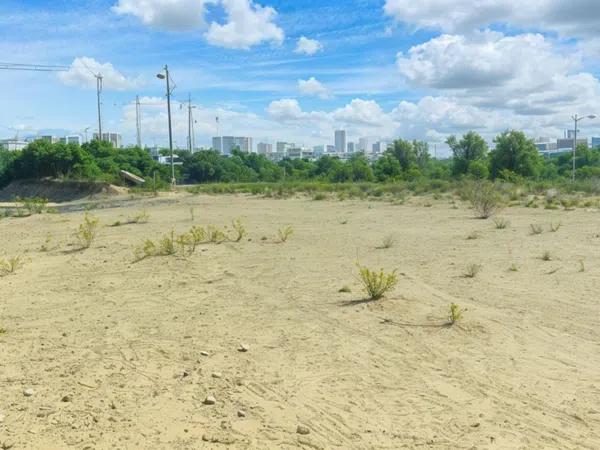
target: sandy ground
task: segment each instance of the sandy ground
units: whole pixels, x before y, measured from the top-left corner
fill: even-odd
[[[511,221],[509,228],[497,231],[491,221],[475,220],[466,204],[454,209],[446,198],[426,208],[424,199],[413,199],[403,205],[363,201],[270,200],[241,196],[180,196],[141,200],[90,212],[107,225],[132,215],[144,206],[150,215],[149,223],[102,228],[91,249],[79,252],[68,244],[84,213],[74,212],[0,220],[0,255],[26,254],[27,263],[15,274],[0,279],[0,353],[0,448],[29,449],[221,449],[397,449],[401,448],[600,449],[600,212],[596,210],[554,211],[510,207],[500,214]],[[222,226],[241,216],[250,234],[244,242],[204,245],[192,258],[154,257],[133,264],[133,248],[147,238],[158,238],[173,228],[181,233],[194,224]],[[399,270],[399,282],[393,293],[379,302],[365,303],[356,274],[357,257],[364,266]],[[443,327],[451,301],[466,309],[461,325]],[[296,232],[285,244],[275,244],[277,229],[290,223]],[[469,263],[483,265],[475,279],[463,277]],[[390,233],[397,239],[392,248],[376,249]],[[59,247],[41,253],[47,233]],[[544,225],[544,234],[530,235],[530,223]],[[550,222],[563,222],[558,232],[548,232]],[[203,404],[208,394],[215,397],[215,405]],[[540,259],[545,250],[551,252],[551,261]],[[238,352],[239,343],[246,343],[250,351]],[[298,434],[298,425],[306,427],[310,434]],[[351,293],[337,292],[347,284]],[[475,230],[479,238],[466,239]]]

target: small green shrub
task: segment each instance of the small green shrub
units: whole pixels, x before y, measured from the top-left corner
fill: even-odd
[[[467,192],[467,197],[475,211],[478,218],[487,219],[496,213],[502,206],[502,199],[495,186],[493,183],[483,181],[472,184]]]
[[[496,229],[506,229],[510,224],[510,223],[507,219],[498,217],[499,218],[494,218],[493,220]]]
[[[477,275],[482,270],[482,266],[478,264],[470,264],[467,268],[465,274],[463,275],[467,278],[475,278]]]
[[[327,195],[324,193],[318,192],[320,193],[316,193],[313,197],[313,200],[318,201],[326,200],[327,199]]]
[[[53,241],[53,237],[49,232],[46,236],[44,243],[40,246],[40,251],[43,252],[47,252],[53,249],[54,247],[52,243]]]
[[[557,222],[555,225],[555,223],[551,223],[550,226],[550,231],[552,232],[556,232],[560,229],[562,225],[561,222]]]
[[[449,307],[448,325],[452,326],[461,320],[462,320],[463,316],[463,311],[459,306],[454,303],[451,303]]]
[[[89,215],[88,213],[85,213],[83,222],[79,226],[78,230],[76,231],[75,236],[79,244],[81,249],[88,249],[91,245],[96,237],[97,231],[99,224],[99,219]]]
[[[513,272],[517,272],[519,269],[517,265],[518,264],[513,263],[509,268],[509,271]]]
[[[0,258],[0,277],[1,277],[13,274],[24,266],[24,259],[21,255],[17,255],[9,258],[8,259]]]
[[[359,275],[365,292],[368,296],[368,300],[376,300],[382,298],[385,294],[396,286],[398,281],[396,269],[395,271],[386,274],[382,268],[379,272],[375,271],[371,271],[369,268],[359,266]]]
[[[543,229],[541,225],[534,224],[530,224],[530,230],[532,235],[538,235],[542,233],[543,231]]]
[[[209,225],[206,230],[207,237],[209,242],[219,244],[227,240],[227,238],[224,232],[216,227],[212,225]]]
[[[289,225],[285,227],[278,230],[278,237],[280,242],[283,243],[287,241],[294,233],[293,227]]]
[[[177,253],[176,246],[177,240],[176,242],[174,230],[171,230],[170,234],[165,236],[159,240],[158,245],[158,255],[165,256],[174,255]]]
[[[238,242],[240,242],[247,234],[245,227],[240,218],[236,219],[232,222],[233,231],[234,230],[235,231],[235,235],[233,239],[233,241]]]

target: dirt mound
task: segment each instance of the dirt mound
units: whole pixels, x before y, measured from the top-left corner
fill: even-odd
[[[0,191],[0,201],[11,201],[16,197],[26,198],[37,197],[45,198],[53,202],[59,202],[70,201],[98,195],[118,195],[126,192],[125,188],[115,186],[105,182],[81,181],[66,181],[52,180],[51,179],[30,181],[26,180],[15,181]]]

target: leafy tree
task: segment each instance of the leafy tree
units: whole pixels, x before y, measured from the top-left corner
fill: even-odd
[[[400,178],[402,173],[402,167],[399,161],[393,154],[394,153],[387,151],[389,152],[384,153],[380,158],[376,160],[373,166],[374,174],[377,180],[382,182],[385,181],[392,181],[396,180]]]
[[[470,131],[459,140],[454,136],[450,136],[446,141],[447,144],[453,152],[453,174],[456,176],[468,173],[470,161],[485,160],[488,150],[488,146],[482,137],[478,134],[476,132]]]
[[[393,143],[389,148],[388,152],[391,152],[399,162],[401,166],[403,171],[408,170],[411,165],[417,165],[417,154],[413,145],[411,142],[401,139],[396,139]]]
[[[511,130],[501,134],[494,139],[496,145],[495,149],[491,152],[490,159],[491,174],[493,178],[498,177],[502,171],[507,170],[523,177],[538,177],[543,164],[543,160],[538,151],[533,141],[527,138],[523,132]]]

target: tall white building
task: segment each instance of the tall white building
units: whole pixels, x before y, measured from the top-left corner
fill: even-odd
[[[268,143],[262,143],[262,142],[257,144],[257,153],[259,154],[263,154],[263,155],[272,153],[273,149],[273,145]]]
[[[336,130],[335,133],[335,151],[339,153],[343,153],[346,152],[347,148],[346,143],[346,131],[344,130]]]
[[[213,143],[212,148],[217,151],[223,155],[227,156],[231,155],[234,148],[238,148],[244,152],[251,152],[253,147],[252,138],[248,137],[220,136],[222,137],[213,137],[212,141]]]
[[[366,153],[368,153],[372,152],[372,139],[367,137],[361,137],[363,138],[359,138],[359,140],[357,148],[358,151],[362,151]]]
[[[120,134],[116,133],[112,133],[108,132],[109,133],[102,133],[102,141],[104,141],[112,143],[113,147],[116,148],[122,148],[122,138]],[[98,133],[93,133],[93,139],[98,141],[99,137]]]
[[[60,142],[68,144],[75,144],[81,146],[83,141],[81,136],[79,135],[70,135],[62,138],[60,138]]]
[[[284,153],[290,149],[292,149],[296,147],[295,143],[283,142],[282,143],[281,141],[276,143],[276,151],[279,153]]]

